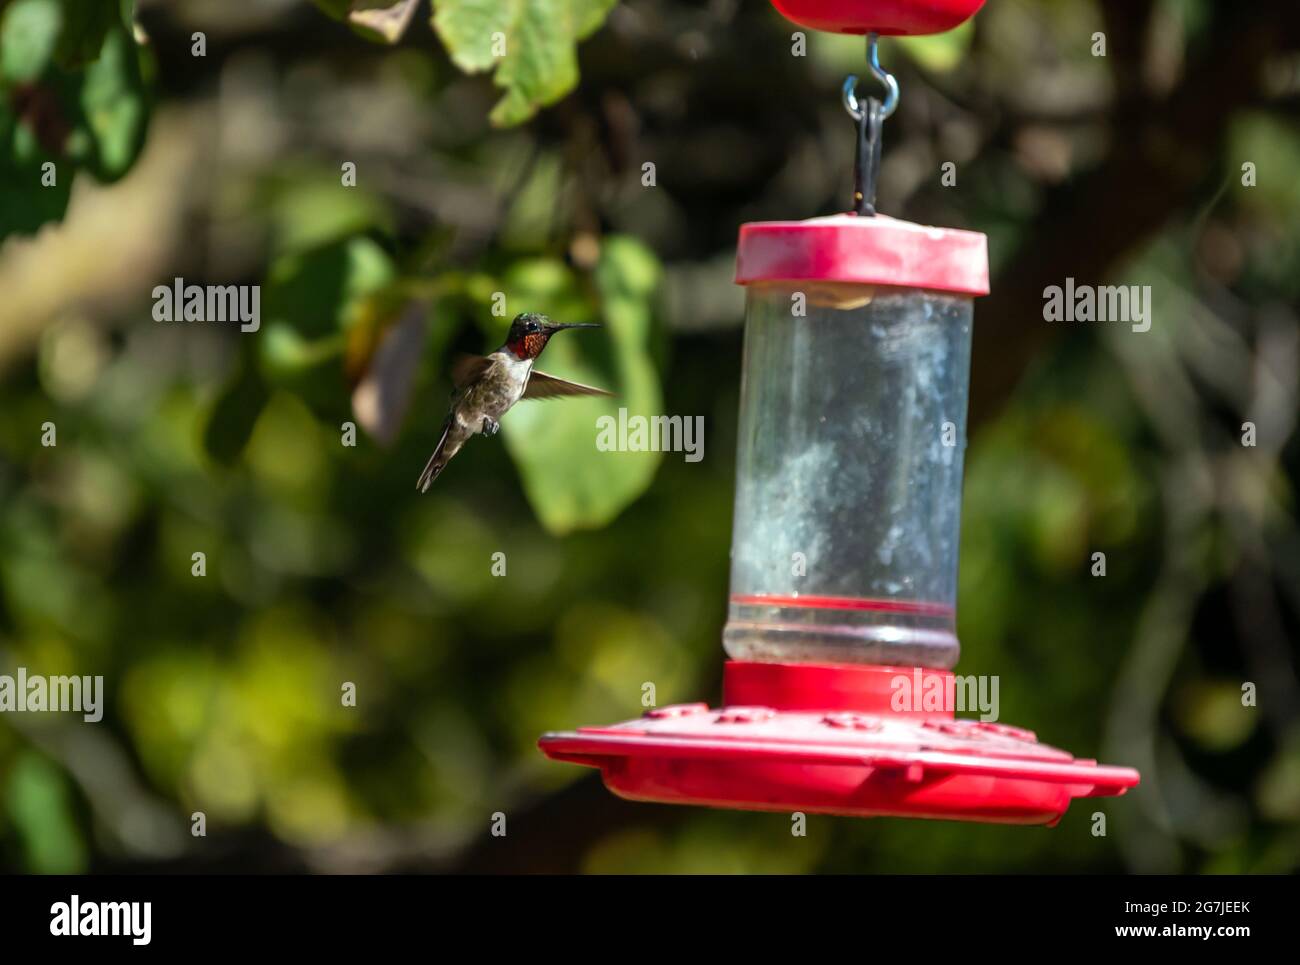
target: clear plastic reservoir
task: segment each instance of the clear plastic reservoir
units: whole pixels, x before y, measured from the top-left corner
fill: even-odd
[[[729,611],[723,645],[733,660],[856,663],[951,668],[958,658],[955,615],[961,492],[971,343],[972,295],[919,289],[833,282],[763,281],[748,286]]]

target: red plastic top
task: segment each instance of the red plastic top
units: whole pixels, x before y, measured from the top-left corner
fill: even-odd
[[[849,34],[918,35],[937,33],[955,28],[974,14],[983,6],[985,0],[772,0],[774,7],[788,19],[802,26],[817,30]]]
[[[736,282],[743,285],[769,281],[819,281],[879,285],[934,290],[979,296],[989,293],[987,239],[982,233],[946,228],[928,227],[883,216],[869,217],[845,214],[802,221],[749,223],[741,226],[737,254]]]

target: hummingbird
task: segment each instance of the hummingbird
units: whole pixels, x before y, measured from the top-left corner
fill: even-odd
[[[555,323],[542,313],[522,313],[514,318],[503,346],[486,356],[464,355],[458,357],[451,369],[453,387],[450,411],[444,423],[440,439],[417,482],[418,491],[425,492],[463,445],[474,434],[497,435],[503,415],[521,399],[541,399],[568,396],[611,396],[609,391],[555,377],[533,369],[534,363],[555,333],[567,329],[601,327],[593,323]]]

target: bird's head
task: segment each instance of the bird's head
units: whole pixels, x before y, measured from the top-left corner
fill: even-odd
[[[594,323],[554,323],[546,315],[539,313],[522,313],[513,320],[506,341],[506,347],[517,357],[523,359],[534,359],[539,356],[552,335],[559,331],[574,328],[592,328],[601,327]]]

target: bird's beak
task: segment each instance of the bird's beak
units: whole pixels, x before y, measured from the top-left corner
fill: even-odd
[[[554,332],[567,329],[588,328],[598,328],[603,326],[597,323],[553,323],[548,326],[548,332]]]

